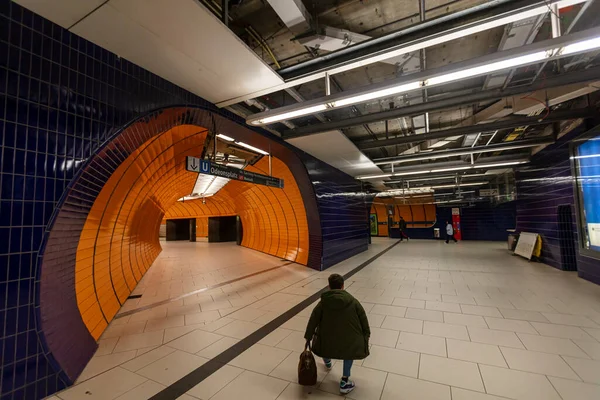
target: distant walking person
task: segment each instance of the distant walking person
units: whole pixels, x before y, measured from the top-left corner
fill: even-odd
[[[365,311],[361,304],[349,293],[344,290],[344,278],[337,274],[332,274],[328,279],[330,290],[321,295],[321,300],[313,310],[304,336],[307,342],[312,340],[312,350],[318,356],[322,357],[328,370],[332,367],[332,359],[343,360],[343,374],[340,384],[340,394],[347,394],[355,388],[355,383],[349,379],[353,360],[360,360],[366,358],[369,354],[368,344],[371,332]]]
[[[407,234],[406,235],[407,224],[403,217],[400,217],[399,225],[400,235],[400,241],[403,241],[404,238],[406,238],[408,242],[409,238]]]
[[[452,240],[456,243],[457,241],[455,237],[454,236],[454,230],[452,224],[447,221],[446,222],[446,235],[447,233],[446,241],[447,245],[451,239]]]

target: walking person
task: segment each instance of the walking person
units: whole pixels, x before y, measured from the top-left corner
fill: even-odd
[[[448,244],[450,240],[452,240],[456,243],[457,241],[455,237],[454,236],[454,229],[452,225],[452,224],[447,221],[446,222],[446,233],[447,235],[446,240],[446,244]]]
[[[353,360],[361,360],[369,356],[369,340],[371,332],[365,311],[361,304],[349,293],[344,290],[344,280],[342,276],[337,274],[332,274],[328,279],[330,290],[321,295],[321,299],[311,314],[304,337],[308,342],[312,340],[312,351],[318,356],[323,358],[325,365],[329,370],[332,366],[332,359],[343,360],[343,372],[340,384],[340,394],[350,393],[355,387],[355,383],[350,379]]]
[[[400,237],[400,241],[403,241],[404,238],[406,238],[408,242],[409,238],[407,234],[406,235],[407,224],[403,217],[401,215],[399,223]]]

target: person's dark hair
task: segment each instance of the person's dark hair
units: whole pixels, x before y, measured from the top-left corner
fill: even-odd
[[[344,284],[344,280],[342,276],[338,274],[333,274],[329,276],[328,280],[330,289],[334,290],[337,289],[342,289]]]

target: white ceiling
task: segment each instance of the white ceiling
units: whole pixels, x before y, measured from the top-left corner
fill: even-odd
[[[283,82],[281,78],[235,35],[211,13],[195,0],[111,0],[99,7],[101,0],[15,0],[21,5],[66,28],[70,28],[72,32],[214,103],[277,85]]]
[[[342,171],[354,177],[364,175],[382,174],[382,171],[372,161],[361,152],[357,148],[344,134],[336,130],[287,140],[287,142]]]

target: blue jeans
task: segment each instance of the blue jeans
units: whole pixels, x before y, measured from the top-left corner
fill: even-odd
[[[343,377],[350,377],[351,369],[351,368],[353,364],[353,360],[344,360],[343,363]],[[331,359],[323,359],[325,363],[330,363],[331,361]]]

